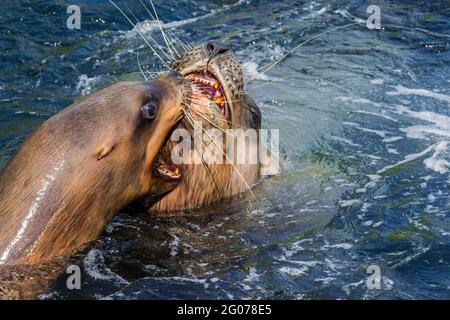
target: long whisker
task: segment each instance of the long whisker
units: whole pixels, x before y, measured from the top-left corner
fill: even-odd
[[[150,16],[152,20],[156,20],[152,13],[150,11],[147,7],[142,0],[139,0],[140,2],[146,10]]]
[[[204,100],[199,100],[195,98],[188,98],[187,101],[192,102],[206,106],[208,105],[204,104]],[[238,124],[233,122],[226,119],[223,119],[223,121],[240,128],[247,129],[247,128]],[[197,113],[201,113],[203,115],[207,117],[210,115],[195,109],[194,111]],[[250,109],[250,108],[243,105],[240,106],[248,109]],[[243,100],[232,100],[237,102],[241,101],[245,101]],[[187,108],[191,108],[193,107],[189,107]],[[228,103],[228,100],[227,101]]]
[[[157,20],[159,19],[155,18],[148,8],[142,0],[139,0],[140,2],[144,7],[150,16],[152,20],[156,21]],[[182,41],[177,38],[169,31],[170,35],[177,40],[182,43]],[[181,56],[176,49],[176,47],[175,49],[172,43],[171,43],[174,50],[178,55],[178,57],[182,57]],[[171,42],[173,41],[169,41]]]
[[[193,108],[192,108],[188,106],[187,108],[192,111],[193,111],[206,121],[212,125],[217,128],[224,133],[230,136],[230,137],[234,137],[235,136],[230,134],[230,133],[223,129],[215,123],[210,119],[209,119],[200,112],[199,112]]]
[[[155,15],[156,20],[158,23],[158,25],[164,40],[167,46],[167,47],[171,54],[174,58],[174,60],[176,60],[173,52],[171,48],[170,49],[170,45],[166,35],[163,30],[161,23],[154,5],[152,0],[149,0],[152,7],[153,11]],[[177,55],[179,56],[178,52]]]
[[[187,44],[186,44],[173,33],[174,32],[169,31],[169,32],[173,39],[174,38],[177,42],[178,40],[178,42],[183,49],[185,53],[186,52],[189,51],[189,48]]]
[[[161,57],[151,45],[149,44],[147,40],[140,31],[138,27],[137,29],[134,24],[129,18],[122,10],[122,9],[118,6],[111,0],[108,1],[115,6],[119,11],[136,30],[141,37],[148,46],[160,60],[165,67],[169,69],[171,68],[168,65]],[[170,56],[169,59],[170,61]]]
[[[185,53],[189,51],[189,49],[185,43],[178,38],[177,38],[175,34],[169,30],[168,33],[172,38],[173,43],[174,42],[180,53],[178,58],[181,59],[184,55]]]
[[[201,154],[202,158],[201,157],[202,163],[202,164],[207,172],[208,172],[208,175],[212,180],[217,193],[219,194],[220,192],[216,181],[214,177],[214,175],[209,166],[206,162],[203,157],[203,154]],[[191,126],[193,130],[195,129],[194,124],[187,116],[185,119],[187,123]],[[203,146],[207,148],[211,151],[211,149],[204,143],[202,139],[200,139]],[[201,153],[200,150],[197,149],[197,152]],[[198,135],[198,133],[195,134]]]
[[[145,80],[148,81],[148,79],[144,73],[140,63],[139,56],[139,52],[137,51],[136,53],[138,66],[141,73]]]
[[[169,57],[161,47],[151,35],[148,35],[148,36],[161,52],[163,52],[166,57],[170,60],[176,60],[176,58],[172,55]],[[130,8],[125,3],[125,5],[127,9],[137,22],[137,24],[141,22],[140,21],[134,14]],[[139,28],[138,26],[137,29]]]
[[[302,78],[306,78],[318,80],[329,84],[343,91],[350,93],[352,93],[352,91],[333,82],[329,80],[321,78],[315,77],[310,77],[303,75],[302,74]],[[272,80],[270,81],[262,84],[248,89],[247,92],[253,92],[257,89],[270,85],[273,85],[280,82],[278,81]],[[289,78],[300,78],[297,76],[287,76],[289,77],[278,78],[281,80],[285,80]]]
[[[256,89],[263,87],[267,85],[273,84],[279,82],[279,80],[285,80],[291,78],[295,78],[295,76],[288,76],[284,77],[278,78],[274,80],[271,80],[260,85],[252,87],[247,89],[248,92],[251,92],[255,90]]]
[[[228,156],[217,143],[208,133],[206,130],[204,130],[200,125],[200,129],[208,136],[212,143],[216,145],[216,146],[222,153],[227,159],[230,163],[234,169],[238,174],[240,178],[244,183],[246,187],[253,197],[255,200],[256,198],[250,187],[245,179],[242,175],[239,170],[234,164],[233,162]],[[194,123],[195,125],[195,122],[189,114],[190,113],[185,112],[186,117],[190,118]]]
[[[174,39],[169,37],[168,34],[168,33],[171,34],[170,32],[166,33],[165,32],[168,41],[169,43],[176,55],[176,58],[181,58],[181,55],[177,49],[174,44],[174,42],[176,43]],[[181,52],[183,51],[181,50],[180,50]]]
[[[279,59],[273,63],[270,63],[265,65],[258,69],[256,74],[252,76],[250,80],[247,81],[249,82],[255,80],[257,76],[261,75],[265,73],[277,65],[294,52],[299,48],[317,38],[321,37],[321,36],[334,31],[356,25],[360,25],[362,23],[358,22],[354,22],[354,23],[349,24],[342,26],[341,26],[327,30],[309,38],[290,50]],[[259,71],[263,69],[266,69],[262,71]]]

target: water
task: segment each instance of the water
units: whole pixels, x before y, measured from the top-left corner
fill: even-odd
[[[82,291],[66,290],[64,276],[40,298],[54,299],[75,297],[113,299],[233,298],[318,299],[424,299],[450,298],[450,212],[449,208],[450,98],[449,12],[447,1],[377,1],[381,8],[383,30],[377,31],[355,26],[329,33],[306,44],[270,71],[246,86],[262,110],[264,128],[279,128],[283,171],[280,175],[263,181],[254,189],[258,202],[250,206],[244,198],[222,204],[199,217],[152,219],[142,214],[120,213],[88,251],[73,258],[83,269]],[[148,71],[162,70],[137,33],[108,1],[81,1],[82,30],[72,31],[65,27],[67,1],[7,2],[0,14],[0,160],[2,167],[27,135],[46,119],[80,97],[119,80],[138,80],[140,76],[135,53]],[[200,43],[210,39],[224,40],[233,44],[249,76],[257,68],[280,57],[301,42],[318,33],[367,18],[366,8],[372,1],[214,1],[157,1],[157,8],[165,28],[188,43]],[[149,34],[161,39],[156,27],[139,1],[117,1],[124,8],[127,3]],[[381,269],[381,289],[370,290],[366,284],[368,267],[374,265]]]

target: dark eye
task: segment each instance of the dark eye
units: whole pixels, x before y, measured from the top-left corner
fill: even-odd
[[[141,107],[141,115],[143,120],[147,121],[151,121],[155,119],[157,115],[158,111],[158,107],[157,106],[154,102],[150,102]]]

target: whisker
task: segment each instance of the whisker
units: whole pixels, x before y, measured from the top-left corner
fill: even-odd
[[[209,107],[210,106],[205,104],[205,100],[199,100],[195,98],[187,98],[187,101],[202,105],[203,106]],[[229,124],[245,129],[247,129],[247,128],[238,124],[233,122],[226,119],[224,119],[222,120],[226,122]],[[194,109],[196,113],[200,113],[205,116],[209,116],[209,115],[198,110]],[[250,109],[250,108],[243,105],[240,105],[245,108]],[[238,102],[240,101],[244,101],[242,100],[233,100]],[[193,108],[191,107],[187,106],[189,107],[187,108]]]
[[[155,44],[161,52],[163,52],[166,57],[170,60],[176,60],[176,58],[172,55],[169,57],[161,47],[151,35],[147,35]],[[130,13],[134,18],[137,22],[138,23],[140,23],[140,21],[134,14],[130,8],[125,4],[126,7]],[[139,28],[139,27],[140,26],[136,27]]]
[[[136,53],[138,66],[141,73],[145,80],[148,81],[148,79],[145,75],[142,69],[139,59],[139,52],[137,51]]]
[[[140,31],[129,18],[123,11],[120,7],[115,4],[112,0],[109,0],[110,3],[116,7],[119,11],[136,30],[138,33],[149,47],[160,60],[165,67],[169,69],[171,68],[168,65],[161,57],[156,51],[148,42],[147,40]],[[170,57],[168,57],[169,59],[170,61]]]
[[[187,107],[188,109],[195,112],[196,113],[202,118],[206,121],[212,125],[217,128],[224,133],[230,136],[230,137],[234,137],[235,136],[230,134],[230,133],[223,129],[205,116],[201,113],[196,110],[195,109],[188,106]]]
[[[310,77],[303,75],[302,74],[301,78],[307,78],[321,81],[329,84],[346,92],[351,93],[352,93],[352,91],[333,82],[329,80],[321,78],[315,77]],[[267,82],[257,86],[248,89],[247,92],[254,92],[255,90],[265,86],[272,85],[273,85],[280,82],[278,81],[272,80],[269,82]],[[278,78],[281,80],[285,80],[289,78],[300,78],[297,76],[287,76],[289,77]]]
[[[168,32],[169,34],[172,38],[172,40],[175,44],[179,50],[180,54],[178,58],[181,60],[182,57],[190,50],[186,44],[181,40],[172,32],[169,30]]]
[[[317,38],[321,37],[321,36],[334,31],[356,25],[360,25],[362,23],[356,22],[355,23],[351,23],[346,25],[330,29],[315,35],[297,45],[297,46],[290,50],[279,59],[273,63],[269,63],[257,69],[257,73],[252,76],[250,80],[247,81],[250,82],[256,79],[256,77],[265,73],[277,65],[294,52],[299,48]],[[259,71],[263,69],[266,68],[264,71]]]
[[[155,18],[147,7],[142,0],[139,0],[140,2],[146,10],[150,16],[152,20],[156,20]]]
[[[242,175],[238,168],[235,166],[233,162],[228,156],[216,142],[208,133],[207,131],[200,126],[200,129],[208,136],[212,143],[216,145],[216,146],[222,153],[227,159],[230,163],[234,169],[238,174],[240,178],[244,183],[246,187],[253,197],[255,200],[256,198],[250,187],[245,179]],[[190,113],[185,112],[186,117],[191,117],[189,114]],[[193,121],[194,123],[195,125],[195,121]],[[190,119],[193,120],[192,118]]]
[[[220,192],[216,181],[214,177],[214,175],[209,166],[206,162],[203,157],[203,154],[197,148],[197,152],[202,155],[201,156],[202,164],[205,169],[208,173],[208,175],[212,180],[217,193],[219,194]],[[195,130],[194,125],[189,118],[186,117],[185,119],[188,124]],[[206,147],[207,149],[211,151],[211,149],[204,143],[202,139],[200,139],[202,146]],[[198,133],[195,134],[198,136]],[[186,112],[184,112],[185,114],[186,116]]]
[[[187,44],[186,44],[173,33],[174,32],[169,31],[170,35],[171,33],[172,38],[173,38],[180,44],[184,51],[184,53],[190,50],[189,49],[189,48]]]
[[[171,54],[174,59],[175,60],[176,60],[169,43],[165,33],[164,32],[161,23],[154,5],[152,0],[149,0],[152,7],[153,11],[155,15],[156,20],[158,23],[158,25],[164,40],[167,46],[167,47]],[[180,55],[177,52],[178,56]]]
[[[260,85],[253,87],[250,88],[246,91],[250,92],[254,91],[256,89],[269,85],[279,82],[281,82],[278,80],[285,80],[291,78],[297,78],[294,76],[287,76],[285,77],[278,78],[275,80],[271,80]]]

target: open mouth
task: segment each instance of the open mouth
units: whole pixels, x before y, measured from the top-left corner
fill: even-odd
[[[181,169],[174,164],[171,160],[170,148],[167,148],[167,143],[172,143],[167,139],[165,143],[162,146],[159,153],[156,158],[154,162],[154,168],[156,173],[160,176],[167,179],[174,180],[181,178]]]
[[[214,111],[221,114],[224,118],[229,121],[231,117],[231,114],[228,102],[226,98],[224,87],[216,77],[210,73],[204,71],[202,72],[194,72],[187,75],[184,77],[191,83],[192,93],[192,100],[190,105],[202,114],[207,115]],[[164,178],[169,179],[176,180],[181,178],[181,169],[171,161],[171,148],[166,145],[171,143],[167,138],[154,162],[154,168],[156,173]]]
[[[173,179],[179,179],[181,176],[181,172],[179,168],[172,163],[170,162],[165,161],[160,158],[157,163],[156,169],[160,175],[166,178]]]
[[[185,78],[192,83],[192,96],[193,100],[192,105],[197,108],[201,109],[201,111],[208,111],[209,108],[218,108],[221,113],[226,120],[230,120],[231,115],[229,106],[225,95],[225,91],[219,80],[213,75],[205,71],[206,72],[197,72],[188,74]]]

